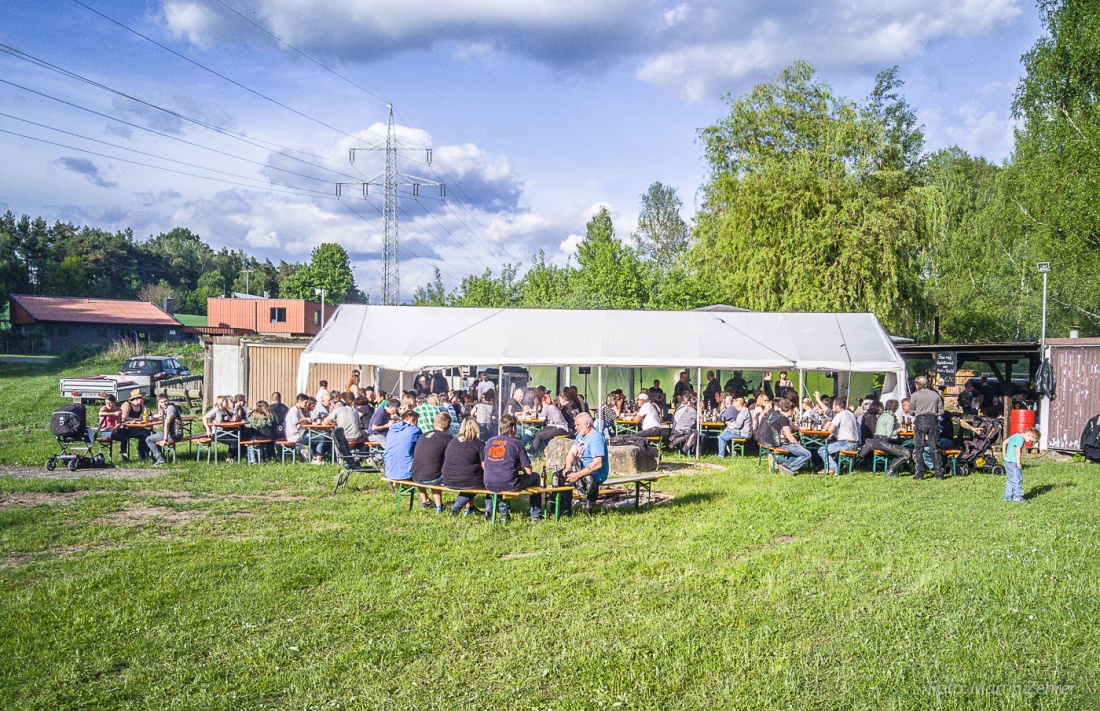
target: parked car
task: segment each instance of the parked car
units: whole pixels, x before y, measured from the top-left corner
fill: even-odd
[[[136,356],[127,359],[120,370],[118,375],[123,376],[137,383],[139,387],[151,392],[153,387],[157,382],[177,376],[190,376],[189,370],[181,365],[175,358],[163,356]]]

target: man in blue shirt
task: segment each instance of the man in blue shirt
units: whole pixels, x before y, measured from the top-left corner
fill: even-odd
[[[414,448],[422,433],[418,425],[419,415],[413,410],[405,412],[400,421],[392,425],[386,438],[384,454],[384,469],[386,478],[397,480],[411,479]]]
[[[571,472],[565,477],[585,498],[584,510],[586,514],[592,514],[599,491],[599,485],[607,480],[609,472],[609,459],[606,441],[601,433],[593,427],[591,416],[587,413],[579,413],[574,422],[577,435],[573,445],[567,454],[564,471]],[[580,457],[582,468],[572,473],[576,457]]]

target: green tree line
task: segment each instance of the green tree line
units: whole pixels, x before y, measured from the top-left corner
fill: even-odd
[[[335,244],[324,244],[315,249],[308,264],[261,261],[238,250],[215,250],[187,228],[177,228],[142,241],[135,240],[131,230],[114,232],[58,221],[50,225],[43,218],[16,217],[10,210],[0,217],[0,303],[11,293],[149,300],[161,304],[166,297],[174,297],[178,313],[206,314],[207,298],[224,296],[234,292],[277,297],[315,299],[314,288],[325,288],[330,302],[366,301],[356,286],[346,250]]]

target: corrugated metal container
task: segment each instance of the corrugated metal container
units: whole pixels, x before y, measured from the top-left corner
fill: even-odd
[[[299,358],[307,343],[296,344],[245,344],[247,351],[247,389],[245,393],[250,404],[260,399],[269,400],[272,391],[281,393],[284,403],[291,403],[297,394],[295,390]],[[327,380],[331,392],[343,391],[349,381],[351,373],[358,366],[343,364],[321,364],[311,370],[306,393],[313,396],[317,391],[321,380]],[[371,367],[360,367],[362,386],[374,385],[375,369]]]
[[[212,327],[227,327],[248,329],[258,333],[311,335],[316,335],[321,329],[321,305],[315,302],[291,299],[210,298],[208,302],[208,325]],[[336,305],[325,304],[326,322],[336,309]]]
[[[247,396],[251,404],[259,400],[270,400],[271,392],[281,392],[283,402],[292,404],[295,396],[294,388],[299,358],[305,345],[269,345],[247,344],[248,374]]]
[[[1088,420],[1100,413],[1100,339],[1048,339],[1047,343],[1050,353],[1050,361],[1056,376],[1056,397],[1049,402],[1044,434],[1047,448],[1070,450],[1080,450],[1080,436]]]

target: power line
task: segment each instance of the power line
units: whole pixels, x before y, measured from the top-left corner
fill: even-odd
[[[15,83],[0,79],[0,83],[6,84],[36,95],[91,114],[137,129],[191,146],[231,158],[266,168],[297,176],[322,180],[318,178],[294,171],[251,159],[194,142],[189,140],[117,118],[109,115]],[[326,170],[332,170],[321,166],[315,166],[311,163],[306,162],[306,164]]]
[[[383,103],[390,103],[377,94],[365,88],[332,69],[296,47],[283,40],[262,26],[221,0],[215,0],[216,2],[278,42],[319,67]]]
[[[414,252],[406,246],[399,246],[399,249],[405,252],[408,257],[414,259],[420,259],[426,261],[441,261],[439,260],[433,260],[430,254],[426,255]],[[356,210],[342,198],[337,198],[340,202],[363,221],[370,223],[371,221]],[[435,266],[440,272],[461,283],[462,277],[440,267]],[[382,208],[372,203],[368,200],[364,199],[364,201],[382,215]],[[427,249],[422,243],[410,238],[411,242]]]
[[[453,235],[447,227],[440,222],[438,218],[430,211],[426,207],[417,197],[412,200],[423,209],[425,214],[429,217],[449,236],[453,238]],[[476,252],[471,251],[470,247],[463,240],[454,240],[466,253],[479,262],[487,269],[492,269]],[[433,237],[439,238],[433,232]],[[407,216],[411,217],[406,213]]]
[[[442,262],[442,258],[433,258],[433,250],[426,245],[412,237],[407,237],[406,241],[411,242],[424,250],[424,253],[414,252],[406,246],[399,245],[399,249],[404,252],[407,257],[427,261],[438,261]],[[383,217],[383,211],[381,206],[377,205],[364,196],[363,201],[377,212]],[[440,272],[444,274],[460,283],[463,277],[445,269],[440,268]],[[340,197],[342,203],[362,219],[369,222],[368,220],[356,211],[346,202]],[[409,219],[413,219],[408,214],[401,210]]]
[[[260,179],[220,170],[206,166],[195,164],[116,144],[40,123],[2,112],[0,112],[0,116],[15,120],[49,130],[114,148],[186,166],[242,179],[275,184],[273,181]],[[323,192],[306,188],[295,188],[291,186],[282,186],[289,188],[319,195],[328,195]],[[311,179],[327,183],[324,179],[302,175]]]
[[[136,97],[93,80],[6,45],[0,43],[0,51],[33,64],[151,108],[179,119],[221,134],[260,149],[271,152],[277,149],[297,153],[333,163],[342,164],[335,160],[253,137],[200,120]],[[161,135],[165,134],[100,113],[5,80],[0,79],[4,83],[116,121]],[[292,155],[286,157],[304,164],[345,177],[353,177],[339,171],[307,161]]]
[[[224,80],[256,96],[272,103],[314,123],[351,138],[355,137],[337,128],[278,101],[204,65],[182,54],[92,7],[79,0],[71,0],[75,3],[129,32],[167,51],[175,56]]]
[[[283,190],[270,187],[256,186],[177,170],[101,153],[87,149],[68,145],[0,128],[0,133],[6,134],[42,143],[122,162],[172,173],[202,179],[249,188],[302,196],[308,194],[298,190]],[[310,190],[317,197],[332,199],[332,196]]]

